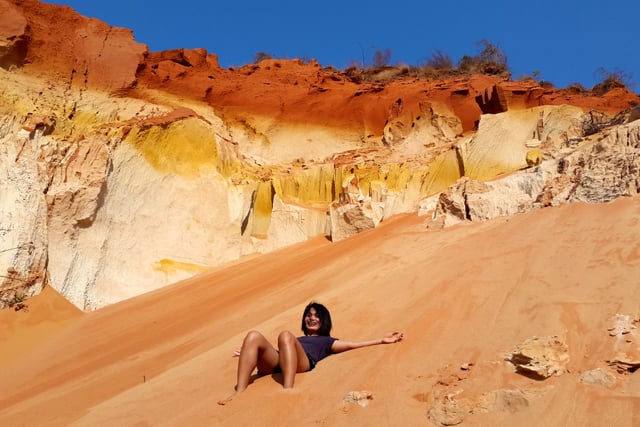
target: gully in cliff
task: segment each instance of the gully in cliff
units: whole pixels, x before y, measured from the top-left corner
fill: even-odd
[[[301,326],[304,336],[296,338],[290,331],[282,331],[278,337],[278,348],[273,347],[263,335],[256,331],[252,331],[247,334],[240,350],[233,354],[238,357],[237,382],[234,393],[225,399],[218,401],[219,405],[225,405],[246,389],[250,381],[251,375],[256,367],[258,376],[282,372],[284,389],[293,388],[296,373],[302,373],[312,370],[319,361],[332,354],[373,345],[397,343],[403,339],[403,333],[397,332],[388,333],[383,338],[364,341],[344,341],[330,336],[332,325],[330,314],[327,308],[323,305],[312,301],[305,307],[302,318]]]

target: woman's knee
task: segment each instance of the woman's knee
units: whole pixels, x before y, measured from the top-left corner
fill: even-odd
[[[248,332],[244,339],[244,343],[254,343],[263,341],[265,338],[261,333],[255,330],[253,330]]]
[[[279,347],[285,345],[292,345],[295,343],[296,339],[295,335],[289,331],[282,331],[278,336],[278,345]]]

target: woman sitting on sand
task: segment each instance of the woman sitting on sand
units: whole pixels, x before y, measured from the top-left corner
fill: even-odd
[[[241,350],[234,353],[239,357],[235,393],[217,403],[223,406],[247,388],[252,373],[256,367],[259,375],[263,375],[282,372],[283,376],[283,385],[285,389],[292,388],[294,383],[295,374],[312,370],[318,362],[329,355],[367,346],[396,343],[402,340],[403,334],[399,332],[394,332],[387,334],[383,338],[357,342],[339,340],[330,336],[332,325],[330,314],[327,308],[323,305],[312,301],[306,307],[303,313],[301,325],[304,336],[296,338],[293,333],[286,331],[281,332],[278,337],[278,349],[274,348],[264,336],[256,331],[249,332],[244,339]]]

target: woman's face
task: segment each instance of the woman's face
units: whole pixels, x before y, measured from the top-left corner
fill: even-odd
[[[316,335],[321,327],[321,322],[317,315],[315,308],[311,307],[305,316],[304,320],[308,335]]]

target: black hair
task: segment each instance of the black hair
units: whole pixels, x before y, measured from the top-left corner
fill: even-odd
[[[328,309],[323,305],[317,302],[311,301],[305,308],[302,317],[301,328],[306,337],[308,333],[305,322],[305,318],[312,308],[315,309],[316,315],[320,321],[320,327],[318,331],[318,335],[323,336],[329,336],[332,328],[332,323],[330,313]]]

